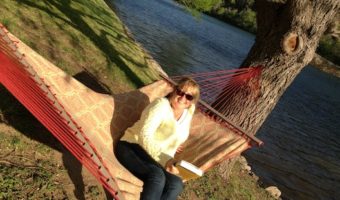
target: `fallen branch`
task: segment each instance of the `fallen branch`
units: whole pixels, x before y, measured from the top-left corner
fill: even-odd
[[[6,160],[0,160],[0,165],[14,166],[16,167],[27,168],[32,169],[43,168],[43,167],[35,165],[29,165],[21,164]]]
[[[13,150],[5,154],[0,156],[0,158],[3,158],[8,156],[15,151],[14,148]]]

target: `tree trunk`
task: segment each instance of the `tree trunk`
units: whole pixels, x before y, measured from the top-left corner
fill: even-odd
[[[242,66],[253,66],[262,65],[263,69],[260,78],[260,86],[258,91],[252,89],[252,93],[241,91],[228,100],[228,111],[224,113],[229,119],[246,130],[249,134],[255,134],[274,107],[284,92],[303,68],[312,60],[320,38],[339,10],[340,4],[340,0],[300,0],[274,1],[258,0],[255,4],[257,11],[257,19],[258,29],[255,42]],[[253,88],[254,81],[249,83],[248,88]],[[245,94],[250,98],[244,98]]]

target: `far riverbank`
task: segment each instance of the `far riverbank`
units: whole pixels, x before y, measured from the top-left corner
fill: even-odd
[[[222,3],[219,5],[215,5],[211,7],[207,5],[201,8],[201,5],[196,5],[185,0],[175,0],[177,3],[185,5],[189,7],[203,9],[202,11],[203,13],[221,21],[225,23],[230,24],[250,33],[255,34],[257,29],[256,22],[256,13],[254,9],[254,1],[235,1],[237,2],[230,1]],[[338,56],[339,48],[339,38],[335,39],[331,37],[331,34],[339,34],[339,25],[340,15],[338,15],[336,20],[331,24],[329,30],[327,30],[328,34],[326,34],[320,39],[319,46],[312,61],[309,64],[327,73],[335,76],[340,78],[339,54]],[[199,15],[199,11],[191,10],[195,15]]]

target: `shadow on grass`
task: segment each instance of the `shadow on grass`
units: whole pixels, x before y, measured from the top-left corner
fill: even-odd
[[[138,75],[130,69],[121,57],[122,56],[127,60],[135,64],[136,66],[143,67],[141,64],[135,62],[132,58],[127,56],[126,54],[122,55],[111,43],[108,37],[112,37],[112,35],[104,30],[99,30],[99,33],[91,28],[88,23],[84,21],[83,17],[90,17],[79,10],[72,8],[71,4],[72,0],[65,0],[59,1],[55,0],[45,1],[48,7],[41,6],[36,1],[24,0],[17,0],[19,4],[24,4],[27,6],[35,8],[41,11],[46,13],[52,17],[58,18],[82,33],[84,35],[99,49],[100,49],[105,56],[108,64],[107,68],[111,70],[113,62],[116,65],[124,72],[126,76],[130,78],[137,87],[145,85]],[[93,11],[96,15],[100,16],[108,12],[99,9],[94,9]],[[52,11],[53,7],[57,9],[67,17],[66,19],[58,15]],[[117,40],[123,37],[118,33]],[[105,24],[101,21],[98,18],[98,23]],[[109,26],[113,29],[114,27],[108,24],[105,26]],[[88,1],[84,1],[83,4],[84,4]],[[90,18],[95,19],[94,16]],[[48,9],[49,6],[52,9]]]
[[[82,165],[60,142],[17,100],[4,86],[0,84],[0,116],[1,114],[0,122],[5,123],[10,126],[14,128],[26,136],[31,139],[39,142],[46,145],[55,150],[62,153],[62,158],[63,164],[66,169],[68,174],[72,181],[75,187],[74,193],[75,197],[79,200],[85,200],[85,185],[82,174]],[[82,71],[74,76],[77,80],[81,82],[89,88],[97,92],[101,93],[110,94],[109,90],[102,84],[97,81],[94,77],[86,71]],[[112,198],[108,192],[104,189],[107,200]]]

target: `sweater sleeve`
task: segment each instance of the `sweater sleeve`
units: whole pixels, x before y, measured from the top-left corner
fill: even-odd
[[[162,99],[158,99],[152,104],[150,106],[142,115],[143,115],[141,119],[142,121],[142,125],[139,139],[139,143],[152,157],[155,155],[159,155],[162,150],[160,144],[155,141],[154,136],[158,127],[159,127],[163,120],[163,116],[168,113],[166,109],[166,102],[161,100]],[[160,158],[153,158],[157,160]]]

